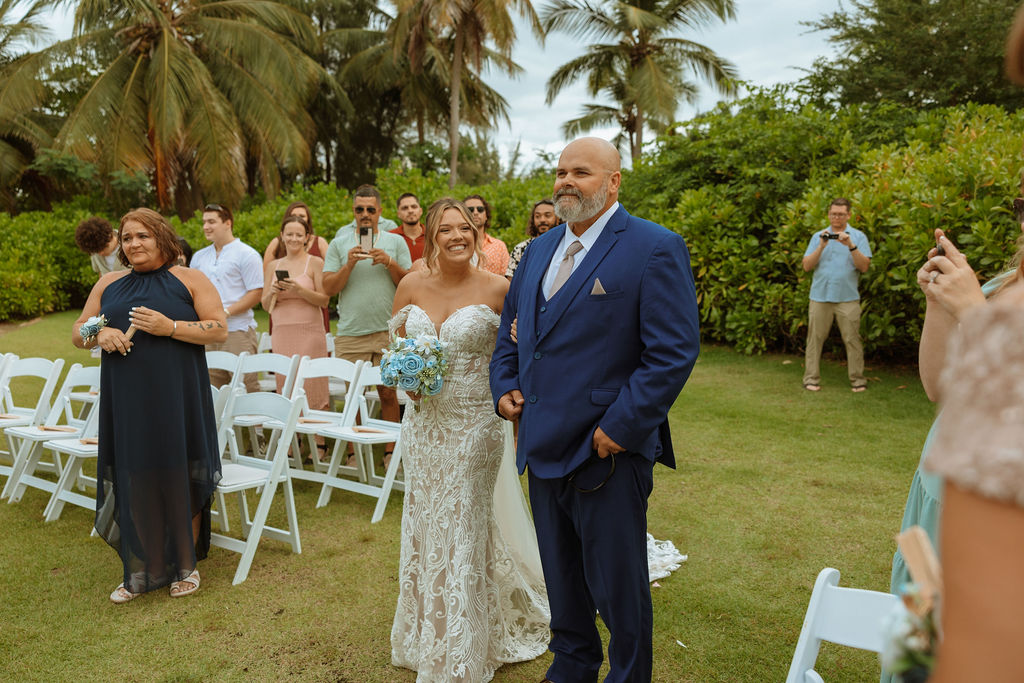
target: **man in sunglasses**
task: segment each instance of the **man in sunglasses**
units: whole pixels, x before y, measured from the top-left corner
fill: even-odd
[[[203,212],[203,232],[210,245],[194,253],[190,266],[204,273],[214,285],[220,295],[228,325],[228,339],[222,343],[206,345],[206,350],[222,350],[237,354],[243,352],[256,353],[258,344],[257,326],[252,310],[259,302],[263,292],[263,267],[261,255],[233,235],[233,215],[230,209],[219,204],[213,203],[205,205]],[[231,374],[223,370],[209,370],[211,384],[218,387],[228,383]],[[249,373],[243,377],[247,393],[260,390],[256,373]]]
[[[412,265],[409,250],[402,236],[381,229],[381,199],[378,190],[371,185],[361,185],[353,195],[354,222],[340,229],[329,245],[325,261],[323,278],[324,288],[328,295],[338,294],[338,319],[335,346],[335,356],[354,362],[361,360],[376,364],[380,361],[382,349],[389,344],[388,326],[397,284]],[[399,412],[397,397],[393,389],[379,385],[382,418],[398,422]]]

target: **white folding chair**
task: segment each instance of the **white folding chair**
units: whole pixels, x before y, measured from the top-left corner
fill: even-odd
[[[228,385],[218,388],[211,385],[216,429],[219,440],[229,398],[235,390]],[[223,493],[215,489],[217,507],[211,511],[211,522],[216,522],[221,530],[225,532],[230,531],[230,527],[227,514],[222,514],[226,509],[226,501]]]
[[[334,382],[345,388],[345,395],[341,398],[346,402],[342,411],[312,409],[307,406],[300,417],[296,430],[296,439],[293,445],[292,455],[293,471],[293,478],[305,478],[298,441],[298,434],[306,435],[311,454],[316,452],[316,437],[321,429],[332,426],[341,426],[345,424],[349,414],[354,406],[350,408],[347,402],[348,389],[356,380],[363,364],[362,360],[355,363],[343,359],[331,358],[311,359],[305,356],[296,374],[293,392],[304,388],[305,382],[310,379],[326,379],[329,384]],[[314,469],[322,473],[327,471],[328,463],[320,463],[314,458]],[[312,481],[320,481],[314,477]]]
[[[260,334],[256,352],[257,354],[268,353],[272,351],[272,340],[269,333],[265,332]],[[259,391],[276,392],[277,389],[276,379],[272,374],[258,379]]]
[[[301,553],[301,548],[292,485],[288,469],[288,450],[305,397],[301,391],[292,400],[276,394],[261,392],[246,394],[236,388],[228,399],[219,436],[222,457],[226,452],[230,457],[222,462],[222,477],[216,490],[223,494],[238,493],[244,540],[217,534],[211,534],[211,544],[242,554],[232,583],[237,585],[247,578],[260,538],[264,536],[289,543],[294,553]],[[268,447],[271,456],[266,460],[238,454],[237,444],[234,450],[227,445],[235,440],[234,419],[251,414],[266,415],[283,423],[284,427]],[[278,485],[283,486],[288,528],[282,529],[267,526],[266,522]],[[254,517],[250,520],[245,492],[250,489],[262,489]],[[221,507],[219,514],[224,518],[227,511]]]
[[[254,373],[272,373],[276,375],[282,375],[284,379],[281,395],[287,397],[292,396],[295,379],[302,357],[297,355],[289,356],[267,352],[258,354],[245,354],[241,356],[238,370],[235,375],[240,380],[233,386],[238,387],[242,386],[241,379],[245,374]],[[260,457],[259,430],[266,416],[256,414],[248,416],[236,416],[234,420],[235,430],[247,429],[250,439],[250,444],[254,456]],[[270,393],[276,392],[276,379],[273,388]]]
[[[260,334],[257,346],[257,353],[263,353],[272,351],[272,340],[271,336],[267,331]]]
[[[89,510],[95,510],[95,497],[87,496],[71,490],[76,483],[88,485],[95,490],[96,478],[82,474],[82,465],[89,460],[96,460],[98,453],[97,437],[99,409],[92,409],[78,439],[72,438],[53,439],[42,443],[41,448],[54,453],[55,460],[62,455],[67,457],[51,497],[44,510],[44,519],[48,522],[59,519],[65,504],[70,503]]]
[[[64,359],[52,361],[44,358],[33,358],[21,359],[13,354],[7,354],[0,378],[0,429],[17,426],[39,425],[44,422],[50,410],[53,394],[57,386],[58,379],[64,366]],[[11,385],[13,379],[35,378],[43,380],[43,386],[34,405],[28,405],[15,398]],[[7,445],[6,450],[0,450],[12,462],[18,447],[9,435],[5,440]],[[12,466],[0,462],[0,475],[10,475]]]
[[[850,647],[878,652],[883,648],[883,622],[900,599],[895,595],[876,591],[838,587],[840,572],[832,568],[825,568],[819,574],[812,592],[803,624],[787,678],[785,683],[823,683],[823,679],[814,669],[821,642],[826,641]]]
[[[209,370],[222,370],[231,373],[231,378],[229,382],[226,386],[234,387],[239,385],[242,381],[242,375],[238,371],[243,357],[249,355],[247,351],[237,354],[225,351],[205,351],[207,365]]]
[[[71,402],[79,404],[78,410],[74,417],[75,419],[83,421],[88,417],[89,412],[98,405],[99,391],[100,386],[99,381],[99,375],[97,374],[95,385],[79,387],[72,391],[69,397]],[[69,410],[72,408],[69,403]]]
[[[377,503],[371,519],[372,524],[378,522],[382,517],[392,489],[404,491],[404,483],[396,480],[397,472],[401,459],[400,423],[370,418],[365,393],[369,387],[374,387],[381,383],[379,368],[365,363],[355,383],[355,400],[358,405],[361,425],[350,423],[343,426],[326,428],[319,433],[326,437],[337,439],[331,462],[332,469],[336,464],[335,460],[343,442],[351,443],[355,446],[358,467],[363,475],[364,482],[349,482],[335,478],[324,481],[316,507],[325,506],[330,499],[332,488],[352,488],[352,484],[363,484],[358,491],[377,498]],[[372,445],[394,443],[392,457],[383,477],[376,473],[372,449]],[[344,486],[339,483],[349,484]]]
[[[5,428],[5,433],[17,447],[11,473],[0,495],[11,503],[19,502],[27,486],[53,493],[56,485],[54,481],[39,478],[35,476],[37,470],[55,473],[59,477],[62,472],[62,465],[59,457],[55,457],[52,463],[41,464],[40,459],[43,452],[42,443],[53,439],[80,438],[85,424],[73,417],[70,395],[75,388],[98,384],[100,370],[98,366],[83,367],[76,362],[69,370],[60,390],[51,407],[44,424]]]
[[[334,441],[327,463],[316,463],[311,471],[302,467],[298,441],[293,442],[292,478],[320,483],[328,490],[325,496],[323,491],[316,507],[323,507],[328,502],[330,492],[334,487],[376,497],[380,489],[366,483],[367,473],[362,458],[358,458],[354,467],[342,463],[347,453],[348,440],[339,436],[335,431],[339,427],[354,425],[359,408],[358,393],[361,387],[357,379],[365,365],[362,360],[354,363],[340,359],[327,359],[305,360],[300,370],[295,389],[298,393],[304,380],[315,377],[333,376],[348,384],[348,390],[342,412],[311,410],[306,405],[296,428],[296,433],[306,434],[310,442],[310,449],[315,448],[315,440],[317,436]],[[264,427],[279,429],[279,425],[268,422]],[[355,479],[341,478],[349,475]]]

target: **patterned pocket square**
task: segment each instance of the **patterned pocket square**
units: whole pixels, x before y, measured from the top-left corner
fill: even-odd
[[[601,283],[599,279],[600,278],[596,278],[590,293],[592,295],[602,295],[607,294]]]

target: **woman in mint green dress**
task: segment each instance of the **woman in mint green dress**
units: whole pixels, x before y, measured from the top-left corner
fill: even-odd
[[[946,356],[947,343],[958,326],[961,315],[974,306],[983,305],[988,297],[997,295],[1003,286],[1012,281],[1011,277],[1024,252],[1024,236],[1010,269],[981,286],[965,258],[941,230],[935,230],[936,239],[945,250],[946,256],[938,256],[935,249],[930,251],[928,260],[917,273],[918,283],[926,297],[926,316],[919,349],[919,370],[922,383],[930,400],[937,403],[939,378]],[[924,529],[938,551],[938,524],[941,512],[943,481],[939,475],[923,471],[921,467],[930,449],[941,416],[937,416],[928,433],[917,469],[914,474],[903,516],[901,532],[916,525]],[[890,588],[891,593],[898,594],[911,578],[898,548],[893,559]],[[882,683],[892,680],[890,674],[883,672]]]

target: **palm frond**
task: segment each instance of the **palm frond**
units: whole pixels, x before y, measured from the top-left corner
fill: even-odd
[[[570,0],[555,0],[543,8],[540,13],[540,21],[546,33],[561,31],[577,38],[584,42],[600,39],[608,39],[616,37],[620,32],[614,21],[605,8],[599,5],[592,5],[588,2],[574,2]]]
[[[193,81],[195,97],[186,122],[185,141],[187,147],[195,150],[195,172],[207,195],[221,197],[223,201],[234,203],[241,199],[245,191],[245,177],[243,143],[240,132],[240,125],[228,100],[212,81],[202,64],[193,65],[193,71],[198,77]]]
[[[583,114],[576,118],[566,121],[562,127],[563,136],[567,139],[572,139],[595,128],[620,124],[619,111],[613,107],[596,104],[584,104],[583,109]]]
[[[595,83],[600,83],[614,75],[613,67],[617,58],[617,52],[613,49],[598,49],[602,47],[611,48],[615,46],[592,46],[590,51],[558,67],[548,80],[546,87],[546,103],[551,104],[559,92],[586,75],[591,85]],[[595,94],[600,88],[589,87],[591,92]]]

